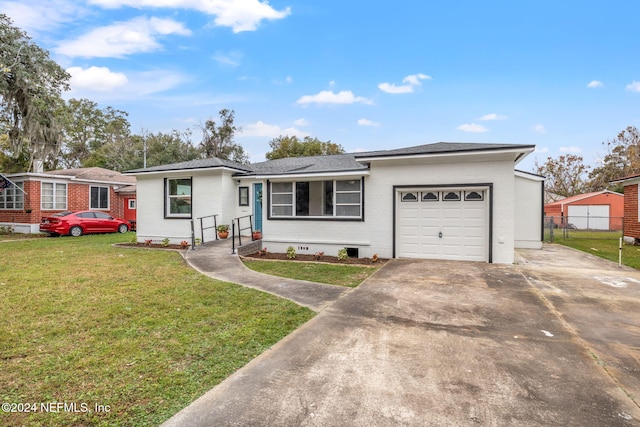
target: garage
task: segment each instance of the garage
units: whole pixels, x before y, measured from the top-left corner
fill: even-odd
[[[417,188],[413,189],[401,189],[396,192],[396,253],[398,257],[452,260],[490,261],[489,250],[489,200],[487,188]]]
[[[603,230],[610,230],[610,205],[569,205],[567,223],[578,229]]]

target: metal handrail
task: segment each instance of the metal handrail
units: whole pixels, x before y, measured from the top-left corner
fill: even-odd
[[[213,228],[217,230],[217,218],[218,214],[213,214],[215,215],[211,215],[200,217],[198,218],[200,222],[201,238],[201,243],[203,244],[205,243],[204,236],[204,230]],[[207,218],[211,218],[212,216],[214,219],[214,225],[212,226],[207,227],[203,227],[203,219]],[[214,233],[215,239],[215,240],[219,240],[218,239],[217,233]]]
[[[238,238],[238,246],[242,246],[241,231],[249,229],[251,232],[252,240],[253,242],[253,219],[252,221],[253,215],[252,214],[239,217],[232,219],[232,253],[235,254],[235,244],[236,224],[237,222]],[[245,218],[249,218],[249,226],[247,227],[241,228],[241,224],[240,220]]]

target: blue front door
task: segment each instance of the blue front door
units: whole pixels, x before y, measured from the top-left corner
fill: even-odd
[[[255,183],[254,186],[254,229],[262,231],[262,183]]]

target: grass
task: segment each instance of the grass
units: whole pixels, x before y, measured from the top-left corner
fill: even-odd
[[[315,263],[279,261],[265,261],[247,259],[243,260],[246,266],[252,270],[276,276],[317,282],[349,287],[356,287],[363,281],[378,269],[374,267],[368,267],[349,265],[342,265]]]
[[[136,426],[158,425],[312,317],[312,311],[271,295],[206,277],[186,266],[178,253],[111,247],[112,243],[130,241],[130,233],[92,236],[47,238],[0,243],[0,385],[0,402],[33,403],[65,402],[75,404],[79,412],[42,413],[41,406],[36,413],[0,413],[0,425],[110,425]],[[109,411],[94,412],[96,404],[108,406]]]
[[[621,232],[569,230],[568,238],[562,238],[562,230],[554,230],[554,243],[561,244],[567,246],[613,261],[617,263],[619,259],[619,240],[621,236]],[[640,269],[640,247],[631,245],[624,244],[622,250],[622,261],[624,265]]]

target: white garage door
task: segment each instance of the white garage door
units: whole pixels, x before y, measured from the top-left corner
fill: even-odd
[[[567,222],[579,229],[606,230],[609,230],[609,225],[610,205],[570,205],[568,208],[568,218]]]
[[[488,261],[488,204],[487,189],[453,189],[437,190],[427,189],[412,191],[398,191],[397,196],[397,204],[396,245],[398,257],[459,260]]]

